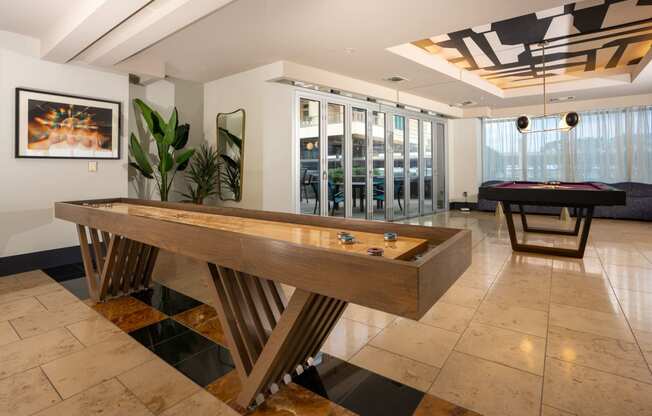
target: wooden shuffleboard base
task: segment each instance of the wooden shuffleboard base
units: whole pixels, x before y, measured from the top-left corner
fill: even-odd
[[[242,390],[237,399],[237,405],[247,408],[275,390],[274,385],[289,380],[288,376],[296,371],[297,367],[308,363],[308,359],[316,355],[344,311],[348,302],[298,289],[293,294],[288,302],[279,283],[208,263],[213,296],[222,328],[227,336],[232,357],[242,384]],[[148,288],[159,249],[121,236],[77,225],[87,283],[92,299],[97,302],[102,302],[114,297],[128,295]]]
[[[112,297],[127,295],[148,288],[159,249],[156,247],[139,242],[114,234],[83,226],[77,225],[83,263],[90,296],[95,302],[104,301]],[[92,251],[89,246],[89,234]]]
[[[159,249],[205,262],[210,272],[210,294],[213,298],[242,387],[235,403],[244,408],[260,403],[268,393],[274,393],[280,383],[289,382],[294,374],[301,373],[306,364],[310,365],[341,316],[349,302],[416,320],[420,319],[468,267],[471,259],[471,236],[468,230],[396,224],[206,206],[116,198],[100,200],[55,203],[55,217],[73,222],[77,225],[89,290],[93,299],[100,302],[114,296],[125,295],[148,288]],[[340,244],[339,232],[348,232],[355,236],[354,244]],[[280,284],[286,284],[296,288],[289,300],[285,299]],[[384,241],[384,233],[389,230],[400,235],[399,241]],[[382,256],[368,256],[369,248],[385,251]]]
[[[294,373],[298,366],[307,364],[308,359],[315,356],[346,308],[347,302],[296,288],[290,299],[286,302],[280,284],[209,263],[209,267],[212,277],[213,290],[220,320],[231,347],[231,351],[242,385],[242,390],[237,399],[237,404],[245,408],[262,399],[267,392],[273,393],[275,389],[274,385],[289,381],[290,374]]]

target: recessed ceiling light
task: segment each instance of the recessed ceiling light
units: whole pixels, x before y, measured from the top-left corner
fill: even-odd
[[[390,76],[383,79],[384,80],[390,82],[398,83],[399,82],[408,81],[408,79],[404,77],[396,75],[392,76]]]
[[[563,97],[556,97],[550,98],[549,102],[561,102],[573,100],[575,99],[575,96],[567,96]]]
[[[459,107],[464,107],[473,105],[478,104],[474,101],[469,100],[458,103],[455,103],[450,106]]]

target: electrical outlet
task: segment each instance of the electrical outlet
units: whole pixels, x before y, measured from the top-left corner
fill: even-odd
[[[96,172],[97,170],[97,161],[89,161],[88,164],[88,172]]]

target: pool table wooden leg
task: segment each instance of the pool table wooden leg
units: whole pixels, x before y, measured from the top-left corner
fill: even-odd
[[[582,213],[585,208],[579,207],[577,209],[577,216],[575,224],[573,230],[556,229],[542,228],[530,227],[527,220],[523,205],[519,204],[519,209],[523,230],[525,232],[561,235],[578,236],[581,227],[582,217]]]
[[[586,211],[583,227],[579,227],[582,221],[582,208],[579,208],[575,228],[573,231],[565,231],[569,235],[577,235],[581,228],[580,240],[577,249],[570,249],[555,247],[540,246],[527,244],[522,244],[518,242],[510,203],[504,201],[503,208],[505,215],[512,248],[514,251],[547,254],[565,257],[578,258],[583,258],[588,239],[591,224],[594,210],[592,206],[584,208]],[[543,232],[556,234],[563,234],[562,230],[543,230]],[[540,229],[533,229],[528,227],[524,232],[542,232]],[[524,222],[524,227],[528,222]]]
[[[508,229],[510,240],[513,250],[517,251],[517,248],[519,245],[517,238],[512,214],[511,205],[509,202],[505,202],[501,205],[503,205],[503,213],[504,213]]]
[[[291,375],[317,353],[346,308],[347,302],[299,289],[295,290],[289,301],[285,302],[280,285],[271,281],[213,264],[208,262],[211,278],[212,293],[220,320],[243,388],[235,402],[244,409],[262,402],[266,394],[275,392],[274,386],[291,379]]]
[[[590,228],[594,211],[594,207],[590,207],[586,208],[586,216],[583,227],[577,252],[577,258],[582,258],[583,257],[588,240]],[[578,224],[580,220],[580,215],[578,212]]]

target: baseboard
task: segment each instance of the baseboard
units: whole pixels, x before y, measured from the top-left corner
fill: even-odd
[[[81,254],[79,245],[75,246],[62,248],[4,257],[0,258],[0,276],[4,276],[40,269],[54,267],[81,262]]]
[[[471,210],[476,210],[477,208],[477,203],[469,202],[449,202],[449,210],[457,210],[461,208],[468,208]]]

